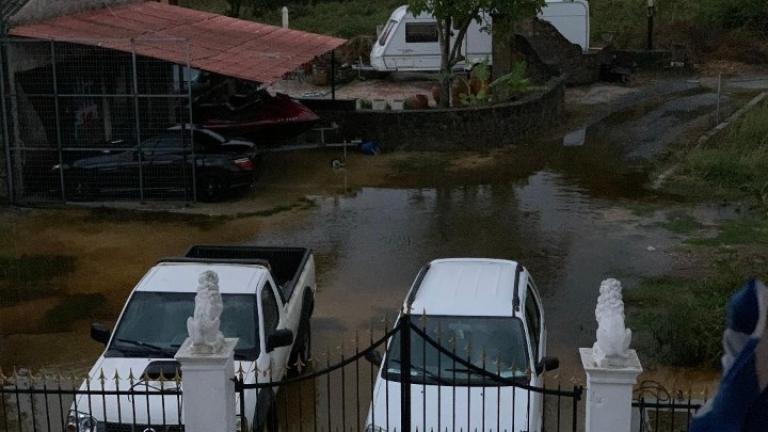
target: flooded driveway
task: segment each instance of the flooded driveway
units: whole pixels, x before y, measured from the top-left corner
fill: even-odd
[[[438,257],[492,257],[518,260],[529,269],[543,294],[551,354],[561,357],[563,376],[579,375],[577,349],[594,343],[594,307],[601,279],[619,277],[630,289],[639,278],[663,274],[674,267],[678,258],[674,248],[682,240],[657,224],[676,205],[669,198],[650,195],[646,190],[652,160],[671,143],[694,135],[707,126],[716,100],[709,91],[684,80],[669,84],[651,98],[629,93],[612,102],[616,110],[562,130],[549,131],[524,143],[483,154],[393,154],[376,157],[351,155],[344,170],[331,170],[329,160],[342,156],[340,151],[324,150],[269,156],[259,191],[254,192],[253,201],[273,201],[274,211],[244,212],[251,198],[217,207],[228,217],[123,215],[121,211],[61,210],[26,210],[7,213],[3,252],[17,256],[28,254],[58,254],[77,257],[76,269],[55,279],[56,287],[47,295],[0,305],[0,364],[82,370],[91,363],[101,348],[88,340],[88,319],[114,320],[133,285],[154,261],[165,255],[180,254],[193,243],[236,243],[308,246],[316,251],[319,291],[313,327],[315,352],[351,345],[356,333],[381,324],[385,315],[393,319],[420,267]],[[46,315],[76,294],[100,295],[96,302],[71,305],[70,319],[59,328],[46,325]],[[721,217],[718,209],[703,209],[711,218]],[[662,203],[667,210],[648,211]],[[583,110],[607,110],[586,105]]]

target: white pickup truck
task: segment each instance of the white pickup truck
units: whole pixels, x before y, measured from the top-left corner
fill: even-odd
[[[134,288],[112,332],[101,324],[94,324],[91,329],[92,338],[106,345],[106,349],[89,371],[89,382],[82,385],[81,390],[125,391],[135,389],[139,392],[171,388],[177,384],[173,379],[180,367],[172,358],[187,336],[186,321],[193,314],[198,278],[203,271],[212,270],[218,274],[224,309],[221,318],[221,330],[225,337],[239,338],[235,353],[235,371],[243,370],[244,383],[280,381],[296,361],[307,361],[311,347],[310,320],[313,310],[316,287],[314,257],[309,249],[301,248],[234,246],[193,246],[184,257],[163,259],[148,272]],[[83,432],[102,432],[130,430],[147,431],[182,431],[178,395],[161,396],[156,394],[152,396],[118,394],[92,396],[84,392],[76,397],[69,415],[67,430]],[[260,430],[266,420],[275,395],[273,391],[245,392],[244,413],[240,413],[238,424],[240,430]]]

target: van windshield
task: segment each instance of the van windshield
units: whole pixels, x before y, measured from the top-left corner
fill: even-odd
[[[453,353],[458,358],[490,373],[509,379],[527,377],[528,363],[527,346],[522,323],[519,319],[510,317],[428,316],[424,319],[412,318],[412,325],[428,335],[433,341],[438,342],[447,352],[441,352],[412,329],[411,334],[411,382],[417,384],[435,384],[465,386],[470,385],[497,385],[490,376],[479,373],[454,360]],[[391,339],[382,374],[385,379],[399,381],[401,369],[400,338],[399,333]]]
[[[118,325],[105,357],[137,357],[172,358],[187,336],[187,318],[193,315],[194,307],[195,293],[147,292],[136,292],[132,296]],[[225,337],[238,337],[235,355],[239,360],[255,360],[259,353],[258,329],[255,296],[251,295],[222,294],[223,308],[220,328]]]
[[[395,27],[397,23],[398,22],[394,20],[390,20],[387,24],[385,28],[382,32],[379,39],[378,43],[382,46],[384,46],[390,34]]]

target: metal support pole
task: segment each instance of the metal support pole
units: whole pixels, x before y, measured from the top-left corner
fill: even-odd
[[[335,50],[331,50],[331,72],[330,70],[331,77],[331,95],[332,100],[336,101],[336,61]]]
[[[411,428],[411,325],[409,311],[404,311],[400,319],[400,383],[401,417],[400,432],[410,432]]]
[[[189,116],[188,120],[190,127],[194,127],[193,116],[191,78],[191,46],[189,42],[187,42],[187,78],[186,82],[187,88],[187,101]],[[191,171],[192,179],[192,201],[197,203],[197,193],[196,170],[197,161],[195,153],[194,142],[194,133],[190,130],[190,143],[192,162],[192,167]]]
[[[6,83],[5,78],[5,57],[4,53],[7,41],[0,41],[0,107],[2,118],[1,124],[3,131],[4,149],[6,161],[6,182],[8,197],[10,203],[15,203],[14,194],[14,185],[11,159],[10,140],[7,114],[5,88]],[[2,31],[0,35],[4,35],[4,25]]]
[[[138,75],[136,52],[134,39],[131,39],[132,70],[133,78],[133,91],[136,139],[137,143],[136,149],[137,155],[139,182],[140,201],[144,203],[144,190],[143,167],[143,159],[141,142],[140,119],[139,113],[138,84],[137,73]]]
[[[648,13],[647,36],[647,48],[649,51],[654,49],[654,45],[653,36],[654,29],[655,7],[654,0],[648,0]]]
[[[61,132],[60,110],[58,92],[57,72],[55,50],[55,44],[53,40],[50,40],[50,46],[53,81],[54,102],[55,112],[55,121],[59,170],[59,177],[62,201],[66,203],[67,199],[66,195],[64,173],[64,164],[62,146],[63,146]]]
[[[716,104],[716,118],[715,125],[718,125],[720,122],[721,97],[722,87],[722,73],[719,73],[718,76],[717,97]]]

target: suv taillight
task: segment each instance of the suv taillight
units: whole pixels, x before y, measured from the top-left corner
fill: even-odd
[[[240,158],[242,159],[237,159],[233,161],[240,169],[248,171],[254,169],[254,165],[251,159],[247,158]]]

